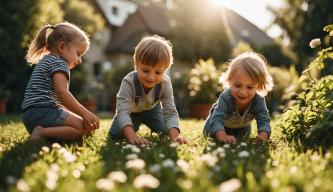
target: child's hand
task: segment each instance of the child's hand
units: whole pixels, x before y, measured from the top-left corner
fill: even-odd
[[[147,145],[151,143],[147,140],[147,139],[136,136],[137,137],[127,139],[128,143],[138,145]]]
[[[124,127],[122,131],[123,135],[127,141],[127,142],[131,144],[142,145],[146,145],[151,143],[147,140],[147,139],[139,137],[135,132],[132,126],[130,125],[128,125]]]
[[[93,132],[97,129],[99,128],[99,118],[95,115],[92,113],[88,111],[86,111],[88,112],[83,115],[84,126],[88,132],[89,134]]]
[[[264,131],[263,131],[259,133],[257,137],[257,140],[262,141],[267,141],[269,137],[268,133]]]
[[[177,137],[173,139],[171,139],[172,142],[176,142],[180,144],[188,144],[188,143],[187,139],[180,136]]]
[[[221,131],[217,131],[215,135],[216,138],[218,142],[221,142],[231,144],[235,144],[236,142],[236,138],[232,135],[228,135],[224,132],[226,131],[219,130]]]
[[[183,138],[184,137],[179,136],[179,129],[177,128],[170,128],[169,131],[169,136],[172,142],[178,142],[180,144],[187,144],[187,139]]]
[[[232,135],[227,135],[226,138],[224,138],[218,141],[225,143],[231,144],[235,144],[236,142],[236,138]]]

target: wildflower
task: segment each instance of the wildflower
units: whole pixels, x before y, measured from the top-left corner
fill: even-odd
[[[201,160],[207,164],[208,166],[213,167],[216,163],[218,160],[218,158],[217,157],[210,154],[205,154],[200,156],[200,160]]]
[[[85,170],[85,166],[81,163],[80,162],[77,166],[77,169],[82,172],[83,171]]]
[[[59,149],[61,148],[61,145],[58,143],[53,143],[52,146],[52,148]]]
[[[241,186],[241,182],[237,179],[234,178],[229,180],[223,182],[223,183],[220,184],[219,189],[220,192],[230,192],[237,191]]]
[[[137,147],[135,146],[131,148],[132,152],[135,153],[139,153],[141,150]]]
[[[179,161],[178,159],[176,163],[177,165],[183,172],[187,172],[189,169],[189,165],[186,161],[179,159]]]
[[[103,178],[102,179],[98,179],[96,182],[96,188],[100,189],[101,190],[112,190],[114,188],[114,184],[111,180]]]
[[[316,178],[313,180],[313,184],[315,187],[319,187],[321,184],[321,179],[320,178]]]
[[[126,159],[130,160],[133,159],[137,159],[138,158],[137,154],[128,154],[126,157]]]
[[[54,163],[50,165],[50,170],[55,171],[53,172],[58,172],[59,168],[59,165],[55,163]]]
[[[240,146],[247,146],[247,143],[243,142],[242,143],[241,141]]]
[[[138,175],[134,180],[134,184],[135,188],[149,188],[153,189],[157,188],[160,184],[160,181],[156,178],[153,176],[149,174]]]
[[[159,156],[161,158],[165,158],[165,155],[162,153],[160,153]]]
[[[249,152],[244,150],[244,151],[239,152],[238,155],[240,157],[247,157],[251,154]]]
[[[178,145],[178,143],[177,142],[173,142],[168,145],[172,148],[176,148]]]
[[[162,167],[158,164],[153,164],[155,165],[150,166],[149,170],[153,173],[155,173],[155,174],[160,172],[161,168]]]
[[[73,170],[72,174],[74,178],[79,178],[81,176],[81,172],[77,169]]]
[[[59,155],[60,154],[63,154],[67,152],[66,148],[62,147],[58,150]]]
[[[66,151],[63,155],[64,158],[67,163],[70,163],[76,161],[76,156],[71,153],[72,152]]]
[[[57,184],[58,176],[57,172],[59,168],[57,164],[53,164],[52,163],[51,168],[47,173],[47,178],[45,182],[45,186],[50,190],[54,190],[55,189]]]
[[[315,48],[321,45],[321,40],[318,38],[314,38],[316,39],[312,39],[309,44],[309,45],[311,48]]]
[[[192,186],[192,182],[189,180],[179,180],[178,182],[180,186],[181,186],[186,189],[190,189]]]
[[[134,169],[139,170],[144,168],[145,166],[145,162],[141,159],[133,159],[135,160],[130,160],[126,162],[125,167],[129,169]]]
[[[226,148],[230,148],[230,144],[224,144],[223,147]]]
[[[19,179],[16,185],[19,190],[25,192],[30,191],[30,187],[25,180],[21,179]]]
[[[277,179],[273,179],[271,183],[271,184],[273,188],[277,188],[279,185],[280,184],[278,180]]]
[[[312,155],[311,158],[312,161],[316,161],[320,160],[320,156],[319,155],[315,153],[315,154]]]
[[[163,161],[161,162],[163,163],[161,163],[163,167],[174,167],[175,166],[175,162],[171,159],[167,159]]]
[[[328,159],[331,157],[330,151],[329,153],[328,151],[325,155],[325,158]]]
[[[6,178],[6,182],[9,184],[14,184],[16,181],[17,180],[14,176],[8,175]]]
[[[297,172],[298,168],[296,166],[292,166],[290,170],[291,175],[292,174],[295,174]]]
[[[42,148],[42,152],[47,153],[49,152],[49,148],[47,146],[43,146]]]
[[[127,179],[127,177],[125,173],[121,171],[112,171],[114,172],[110,172],[108,176],[108,178],[115,182],[121,183],[125,183]]]
[[[136,146],[135,145],[129,144],[126,145],[121,148],[126,149],[133,149],[131,148]]]

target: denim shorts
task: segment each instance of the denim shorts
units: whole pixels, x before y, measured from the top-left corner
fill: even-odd
[[[153,132],[161,134],[167,134],[169,130],[165,127],[163,117],[163,113],[160,105],[156,105],[153,109],[137,113],[131,113],[130,117],[131,117],[132,122],[134,131],[136,132],[140,129],[139,128],[142,123],[148,126],[149,129]],[[112,139],[116,140],[123,139],[122,130],[122,129],[119,125],[117,116],[117,114],[113,120],[111,127],[109,131],[109,137]]]
[[[49,127],[55,127],[63,125],[65,120],[69,114],[69,113],[64,110],[60,108],[50,107],[33,107],[33,108],[26,110],[23,114],[23,122],[26,128],[30,134],[31,134],[34,129],[36,126]]]

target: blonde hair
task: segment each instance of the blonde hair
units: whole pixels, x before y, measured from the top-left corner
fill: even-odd
[[[48,24],[42,27],[38,32],[32,41],[27,52],[26,57],[25,57],[28,63],[35,64],[39,62],[41,58],[50,52],[50,50],[55,49],[59,42],[63,42],[67,44],[75,44],[79,42],[85,41],[87,44],[87,49],[89,48],[90,42],[87,34],[77,26],[73,24],[67,22],[63,22],[53,26]]]
[[[267,64],[266,60],[264,56],[254,52],[246,52],[239,55],[235,58],[230,61],[229,66],[227,71],[221,75],[220,79],[220,83],[222,83],[225,88],[231,87],[229,83],[234,74],[238,69],[242,69],[249,75],[252,80],[260,84],[257,92],[258,94],[263,96],[267,95],[267,92],[271,91],[273,86],[273,81],[271,76],[268,72],[267,68]]]
[[[136,47],[135,52],[133,57],[134,61],[134,68],[139,63],[141,64],[154,66],[157,64],[161,64],[161,63],[169,65],[167,67],[171,66],[173,63],[172,45],[169,41],[164,38],[157,35],[152,35],[154,36],[149,36],[142,38],[142,39]]]

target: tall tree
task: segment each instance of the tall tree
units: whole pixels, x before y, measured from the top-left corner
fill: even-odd
[[[211,57],[218,63],[226,61],[229,57],[231,53],[231,47],[223,22],[221,11],[221,7],[217,7],[210,3],[204,0],[190,0],[192,1],[175,0],[174,8],[170,14],[171,19],[170,38],[174,45],[174,52],[177,58],[185,62],[194,63],[201,59],[207,59]]]
[[[323,27],[329,24],[333,23],[332,0],[284,0],[284,6],[280,8],[269,8],[275,16],[274,23],[278,24],[282,28],[283,32],[283,36],[288,38],[290,41],[290,45],[292,49],[298,57],[298,63],[297,67],[298,71],[301,71],[309,58],[311,56],[315,53],[314,50],[309,47],[309,42],[314,38],[322,38],[327,34],[323,31]]]

